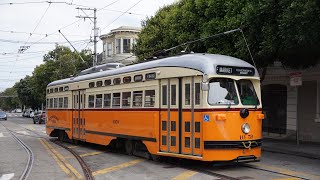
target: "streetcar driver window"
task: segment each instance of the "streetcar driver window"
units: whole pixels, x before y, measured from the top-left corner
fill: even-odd
[[[239,102],[235,87],[234,80],[226,78],[218,78],[210,80],[209,88],[209,92],[208,101],[210,105],[234,105],[239,103]]]
[[[241,103],[244,105],[259,105],[259,101],[255,92],[252,82],[249,80],[240,80],[236,82],[240,97]]]

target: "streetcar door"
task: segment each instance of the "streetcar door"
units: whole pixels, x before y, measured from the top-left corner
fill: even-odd
[[[72,134],[74,139],[85,140],[85,119],[84,112],[86,96],[84,90],[79,90],[81,91],[73,91],[73,99],[72,97],[73,103],[72,124]]]
[[[181,152],[183,154],[189,155],[202,156],[202,145],[203,147],[202,140],[202,119],[201,115],[197,110],[201,105],[201,90],[200,86],[201,78],[199,77],[184,77],[182,81],[182,102],[183,108],[182,117],[181,140],[182,147]]]
[[[181,85],[180,87],[181,79],[176,78],[171,79],[167,79],[161,80],[161,106],[160,138],[160,151],[164,152],[177,153],[181,153],[181,147],[180,141],[181,143],[180,133],[181,125],[180,127],[181,113],[182,112],[181,105],[181,98],[179,98],[179,93],[181,96]]]

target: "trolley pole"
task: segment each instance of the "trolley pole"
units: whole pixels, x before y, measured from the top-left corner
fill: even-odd
[[[87,16],[75,16],[78,18],[82,18],[86,19],[87,18],[91,20],[93,22],[94,26],[93,31],[94,29],[94,46],[93,63],[92,62],[93,66],[94,67],[97,63],[97,39],[98,35],[97,20],[96,13],[97,9],[95,8],[81,8],[77,7],[76,9],[80,10]],[[89,10],[94,12],[93,15],[94,15],[93,17],[88,15],[85,11],[87,10],[87,11]]]

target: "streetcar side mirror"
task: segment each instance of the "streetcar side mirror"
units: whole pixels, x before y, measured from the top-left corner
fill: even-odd
[[[207,82],[202,82],[201,87],[202,91],[209,91],[210,87],[209,89],[209,83]]]

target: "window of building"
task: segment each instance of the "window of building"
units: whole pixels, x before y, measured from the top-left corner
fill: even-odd
[[[101,87],[102,85],[102,81],[97,81],[96,84],[97,87]]]
[[[123,78],[123,83],[130,83],[131,81],[131,76],[128,76]]]
[[[143,76],[141,75],[135,75],[134,78],[134,82],[141,82],[143,80]]]
[[[89,84],[89,88],[91,88],[95,87],[95,83],[94,82],[90,82]]]
[[[111,85],[111,80],[109,79],[104,81],[105,86],[107,86]]]
[[[94,106],[94,95],[89,95],[88,100],[88,106],[89,108],[93,108]]]
[[[134,91],[133,94],[133,106],[136,107],[142,107],[142,103],[143,91]]]
[[[111,94],[104,94],[104,106],[102,107],[106,108],[110,108],[111,104]]]
[[[63,92],[63,87],[59,87],[59,92]]]
[[[171,85],[171,105],[176,105],[176,85]]]
[[[62,108],[63,106],[63,98],[59,98],[58,101],[59,106],[57,107]]]
[[[162,88],[162,105],[167,105],[167,85],[163,85]]]
[[[200,83],[195,83],[195,103],[196,105],[200,105]]]
[[[121,83],[121,79],[120,78],[116,78],[114,79],[113,80],[113,84],[116,85]]]
[[[107,56],[110,57],[112,56],[112,43],[108,43],[107,46]]]
[[[185,105],[190,105],[190,98],[191,100],[190,95],[190,84],[185,84]]]
[[[145,93],[145,102],[144,106],[147,107],[154,107],[155,101],[155,90],[146,90]]]
[[[112,106],[113,108],[117,108],[120,107],[120,93],[113,93]]]
[[[130,53],[131,47],[130,41],[132,40],[129,39],[123,39],[123,53]]]
[[[64,97],[64,108],[68,108],[68,97]]]
[[[145,79],[148,80],[152,80],[156,78],[156,73],[149,73],[145,75]]]
[[[58,98],[54,98],[54,106],[52,107],[57,108],[58,108]]]
[[[123,92],[122,95],[122,107],[130,107],[131,97],[131,92]]]
[[[96,98],[95,108],[102,108],[102,94],[98,94],[97,93]]]
[[[116,54],[121,54],[121,39],[117,39],[115,40],[116,42]]]

